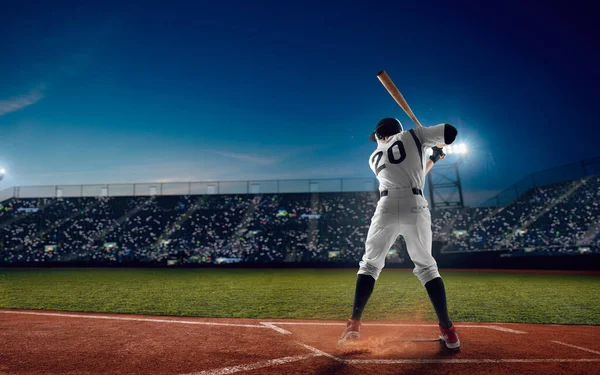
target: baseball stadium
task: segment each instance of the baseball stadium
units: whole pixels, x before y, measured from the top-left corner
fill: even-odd
[[[388,13],[371,5],[336,5],[246,4],[213,4],[127,5],[65,3],[13,4],[6,7],[7,22],[0,23],[0,47],[8,54],[0,59],[0,151],[0,375],[81,374],[217,375],[232,374],[600,374],[600,164],[592,128],[565,126],[569,121],[585,124],[595,117],[588,93],[597,77],[598,50],[589,51],[590,13],[557,5],[500,4],[493,10],[468,3],[390,4]],[[453,44],[447,63],[403,62],[401,51],[383,53],[390,39],[412,32],[410,44],[419,60],[430,61]],[[371,28],[375,18],[390,25],[403,16],[399,30]],[[559,67],[576,57],[583,62],[573,74]],[[461,22],[451,31],[438,22],[451,16]],[[413,32],[427,14],[429,31]],[[552,95],[568,86],[574,99]],[[571,53],[558,54],[549,41]],[[547,61],[545,72],[532,62]]]

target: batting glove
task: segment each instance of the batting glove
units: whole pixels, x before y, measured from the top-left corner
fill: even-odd
[[[442,149],[436,146],[432,147],[433,154],[430,156],[430,160],[432,160],[435,164],[438,160],[442,159],[442,161],[445,157],[445,154]]]

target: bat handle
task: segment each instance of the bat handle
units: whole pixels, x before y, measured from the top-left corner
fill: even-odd
[[[420,122],[416,117],[411,117],[411,118],[415,123],[418,127],[423,127],[423,126]]]

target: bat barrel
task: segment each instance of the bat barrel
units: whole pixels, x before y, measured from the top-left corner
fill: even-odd
[[[383,69],[377,75],[377,77],[381,83],[396,102],[413,121],[418,127],[422,127],[421,123],[418,120],[410,108],[408,104],[396,86],[391,79]]]

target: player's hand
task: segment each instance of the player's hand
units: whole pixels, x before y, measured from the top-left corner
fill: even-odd
[[[433,147],[432,148],[433,153],[430,157],[430,161],[431,160],[435,163],[439,160],[441,159],[442,161],[445,157],[445,153],[444,153],[442,148],[435,146]]]

